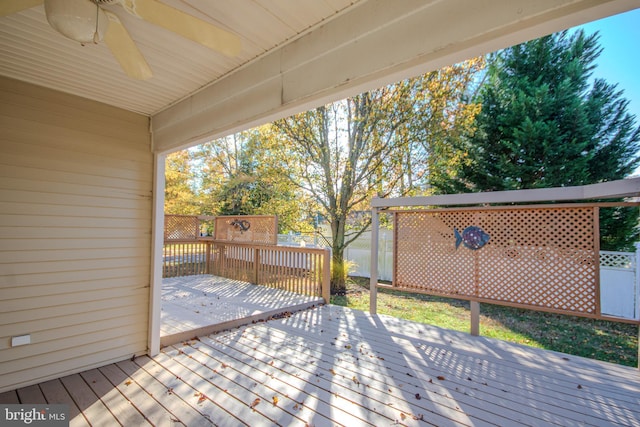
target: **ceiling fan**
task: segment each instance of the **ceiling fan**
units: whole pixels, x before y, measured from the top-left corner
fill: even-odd
[[[180,35],[209,48],[231,57],[235,56],[240,52],[241,46],[240,39],[231,33],[156,0],[1,0],[0,5],[0,16],[4,16],[39,5],[44,3],[47,20],[54,29],[66,37],[81,43],[97,43],[103,40],[127,75],[136,79],[145,80],[152,77],[152,72],[144,57],[117,15],[102,6],[120,4],[128,13]]]

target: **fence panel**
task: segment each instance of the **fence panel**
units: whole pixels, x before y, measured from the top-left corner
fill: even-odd
[[[638,284],[636,281],[637,271],[636,254],[631,252],[620,252],[600,251],[600,258],[601,292],[601,305],[603,314],[630,319],[640,319],[639,307]]]

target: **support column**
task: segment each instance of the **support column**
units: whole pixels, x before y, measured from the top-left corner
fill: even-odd
[[[477,301],[470,301],[471,323],[470,331],[471,335],[475,336],[479,336],[480,326],[480,303]]]
[[[378,272],[378,254],[379,232],[379,214],[377,208],[372,208],[371,215],[372,215],[371,228],[371,249],[370,272],[370,314],[374,315],[377,314],[377,294]]]
[[[166,155],[160,154],[154,154],[154,175],[152,215],[151,254],[150,297],[148,339],[148,355],[153,356],[159,353],[160,347],[161,307],[162,283],[162,264],[164,237],[164,204],[165,182],[165,163]]]

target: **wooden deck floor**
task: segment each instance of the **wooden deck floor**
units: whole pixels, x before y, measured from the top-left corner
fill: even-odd
[[[242,325],[258,320],[263,320],[286,311],[298,311],[324,302],[321,297],[312,297],[288,291],[250,284],[246,282],[228,279],[211,275],[197,275],[163,279],[161,322],[161,345],[165,346],[183,341],[195,336],[204,335]]]
[[[295,313],[289,317],[249,325],[166,348],[155,358],[140,357],[0,395],[0,402],[65,403],[71,405],[72,425],[208,425],[238,426],[345,425],[352,427],[364,425],[509,426],[640,426],[640,373],[635,369],[531,348],[382,316],[372,317],[365,313],[328,305]]]

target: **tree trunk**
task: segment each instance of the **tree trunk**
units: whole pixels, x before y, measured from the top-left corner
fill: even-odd
[[[332,253],[331,278],[331,284],[330,289],[332,295],[343,295],[346,291],[346,276],[348,272],[344,270],[346,268],[344,260],[344,247],[333,248]]]
[[[331,277],[331,294],[344,294],[346,291],[346,277],[349,271],[345,271],[344,252],[345,224],[347,218],[334,218],[334,219],[331,225],[332,231],[332,254]]]

